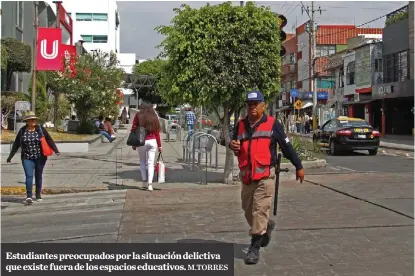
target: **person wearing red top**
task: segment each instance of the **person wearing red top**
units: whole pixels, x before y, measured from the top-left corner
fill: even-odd
[[[141,175],[143,183],[143,188],[153,191],[152,183],[154,175],[155,164],[155,159],[157,148],[161,153],[162,149],[160,134],[160,126],[158,118],[153,108],[152,104],[144,102],[140,105],[140,110],[134,118],[131,130],[132,132],[136,130],[137,126],[145,128],[147,133],[144,146],[138,147],[139,156],[140,160],[140,165]],[[136,149],[134,146],[133,148],[135,151]]]

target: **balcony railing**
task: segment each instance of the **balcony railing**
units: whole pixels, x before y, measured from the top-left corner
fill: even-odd
[[[407,19],[409,15],[409,10],[408,12],[409,5],[407,5],[403,7],[390,13],[386,16],[385,26],[388,26],[397,22]]]

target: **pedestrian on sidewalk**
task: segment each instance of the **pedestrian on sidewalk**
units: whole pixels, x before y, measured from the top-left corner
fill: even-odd
[[[185,118],[187,126],[188,131],[188,135],[189,139],[190,137],[193,133],[194,129],[194,127],[196,120],[197,119],[195,114],[192,109],[188,109],[190,110],[186,112]]]
[[[28,112],[24,118],[27,124],[19,130],[6,163],[10,163],[19,148],[21,147],[21,158],[24,171],[25,172],[26,198],[25,202],[28,204],[33,204],[32,194],[33,180],[33,174],[35,177],[35,185],[36,189],[35,192],[37,201],[41,201],[42,181],[43,170],[46,164],[47,157],[43,155],[41,144],[41,138],[44,137],[50,148],[54,151],[56,155],[60,155],[59,151],[56,146],[53,140],[46,129],[37,123],[38,116],[37,118],[34,112]]]
[[[245,213],[245,217],[250,227],[251,242],[245,260],[245,264],[256,264],[259,260],[259,253],[260,247],[266,247],[270,241],[272,232],[275,226],[275,222],[269,219],[269,212],[271,208],[273,195],[275,191],[275,181],[276,175],[275,170],[277,150],[277,143],[285,157],[289,159],[296,169],[296,177],[302,182],[304,178],[304,171],[301,162],[286,136],[282,125],[272,117],[264,114],[266,107],[263,94],[259,91],[253,91],[246,94],[247,116],[239,121],[235,128],[234,136],[231,142],[230,147],[238,158],[240,173],[240,177],[243,183],[241,191],[242,207]]]
[[[142,185],[144,189],[153,190],[152,184],[153,182],[155,164],[155,158],[157,150],[162,153],[162,148],[160,136],[160,125],[159,121],[152,104],[147,102],[143,102],[140,106],[140,112],[135,115],[133,122],[131,132],[135,131],[137,127],[141,127],[145,129],[146,133],[145,144],[138,148],[140,162],[140,166],[141,176],[143,183]],[[136,149],[134,146],[133,148],[135,151]]]

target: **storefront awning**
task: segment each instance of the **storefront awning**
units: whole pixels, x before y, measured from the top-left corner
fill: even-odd
[[[312,106],[314,104],[310,102],[306,103],[301,109],[304,109]]]
[[[349,105],[364,104],[369,103],[373,101],[374,100],[365,100],[367,101],[352,102],[346,102],[342,104],[344,105]]]

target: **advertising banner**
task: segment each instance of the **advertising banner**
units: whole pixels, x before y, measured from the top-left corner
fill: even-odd
[[[60,53],[62,64],[61,63],[61,68],[62,72],[65,72],[65,69],[71,72],[71,76],[74,77],[76,73],[76,54],[77,56],[76,50],[76,46],[63,44],[61,45],[60,46]],[[65,68],[65,64],[67,67]]]
[[[36,71],[56,71],[61,70],[62,66],[62,62],[60,52],[60,48],[62,41],[62,30],[59,28],[38,28],[38,37],[37,54]]]

